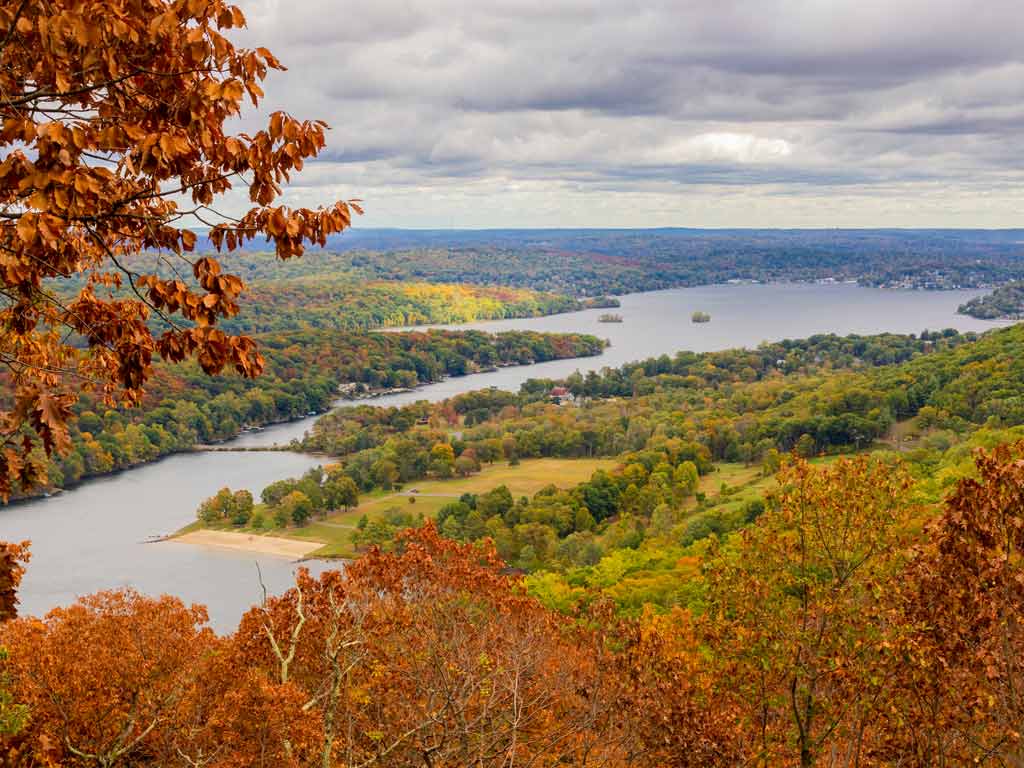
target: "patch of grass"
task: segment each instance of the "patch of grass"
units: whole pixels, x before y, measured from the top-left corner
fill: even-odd
[[[710,496],[717,496],[723,482],[730,487],[744,487],[764,479],[760,464],[748,466],[741,463],[729,463],[724,462],[716,464],[716,470],[702,477],[698,489]]]
[[[574,459],[544,458],[524,460],[517,466],[501,463],[486,465],[480,473],[466,478],[455,478],[448,480],[431,480],[409,483],[405,490],[417,489],[421,495],[440,493],[457,496],[463,493],[479,493],[488,491],[499,485],[505,484],[515,498],[522,495],[531,496],[546,486],[553,484],[561,488],[568,488],[590,479],[593,473],[600,469],[611,470],[621,463],[616,459]]]
[[[526,459],[516,466],[500,463],[485,466],[480,473],[469,477],[444,480],[427,480],[408,483],[401,492],[375,491],[362,497],[360,505],[350,511],[335,514],[322,521],[316,521],[299,529],[277,530],[278,535],[326,542],[324,547],[311,554],[315,557],[355,557],[350,535],[364,514],[370,519],[381,518],[388,509],[397,507],[414,515],[421,514],[426,518],[434,517],[443,506],[456,500],[464,493],[483,493],[503,484],[507,486],[514,497],[531,496],[546,486],[553,484],[561,488],[570,488],[589,479],[597,469],[611,470],[620,464],[616,459]]]

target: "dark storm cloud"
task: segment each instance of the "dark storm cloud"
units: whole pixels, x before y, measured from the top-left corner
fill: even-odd
[[[874,211],[889,215],[891,204],[870,204],[871,192],[901,204],[919,196],[935,207],[996,191],[986,225],[1020,207],[1005,191],[1018,181],[1024,108],[1024,32],[1017,0],[690,0],[609,3],[592,0],[386,0],[360,4],[327,0],[248,0],[242,4],[251,22],[243,42],[267,44],[291,69],[267,83],[272,102],[299,115],[324,117],[333,125],[328,151],[304,173],[304,195],[322,187],[325,197],[350,188],[379,196],[416,188],[424,211],[436,206],[438,223],[516,224],[522,211],[505,209],[497,199],[544,198],[554,211],[560,194],[571,217],[589,192],[604,194],[611,182],[633,217],[620,223],[670,223],[671,201],[663,197],[688,184],[713,197],[713,187],[760,189],[778,212],[787,187],[803,200],[811,187],[865,187],[854,203],[865,226]],[[507,210],[508,221],[482,219],[480,210]]]

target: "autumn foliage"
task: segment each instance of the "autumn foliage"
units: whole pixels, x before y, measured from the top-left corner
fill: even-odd
[[[9,623],[2,637],[12,653],[8,670],[12,694],[33,712],[27,729],[7,743],[7,764],[287,766],[432,765],[551,765],[608,763],[615,745],[597,735],[611,708],[591,637],[524,595],[519,585],[504,574],[492,548],[451,543],[429,527],[406,535],[401,555],[372,552],[344,572],[330,571],[318,579],[301,570],[295,588],[248,612],[234,636],[220,639],[204,627],[205,612],[168,597],[154,600],[129,592],[103,593],[49,614],[44,620],[22,619]]]
[[[257,106],[263,95],[260,83],[281,64],[269,51],[237,49],[224,34],[245,24],[240,10],[219,0],[25,0],[0,6],[0,271],[3,299],[0,303],[0,355],[13,396],[0,413],[0,497],[45,481],[43,454],[68,448],[67,420],[78,391],[89,388],[111,401],[138,403],[156,355],[172,362],[194,357],[208,374],[229,367],[248,377],[258,374],[264,364],[252,340],[219,331],[217,321],[238,313],[242,279],[224,272],[215,257],[189,258],[198,238],[186,225],[197,222],[210,227],[209,239],[219,252],[265,236],[281,259],[301,255],[304,243],[324,244],[326,236],[346,229],[359,206],[343,202],[317,211],[274,205],[289,177],[324,146],[325,125],[274,112],[263,130],[232,134],[227,126],[247,100]],[[240,185],[247,189],[251,207],[237,217],[221,216],[213,207],[220,197]],[[53,289],[53,280],[85,275],[85,286],[69,300]],[[155,315],[166,320],[166,328],[155,338],[146,322]],[[157,277],[156,262],[171,265],[176,277]],[[128,295],[111,296],[108,286],[126,286]]]
[[[346,569],[315,577],[301,570],[294,588],[248,611],[234,635],[219,638],[206,627],[204,609],[127,592],[100,593],[40,619],[14,619],[0,633],[9,654],[0,670],[7,701],[28,713],[18,733],[2,738],[4,764],[15,766],[547,766],[915,766],[1020,766],[1022,611],[1020,540],[1024,522],[1024,443],[978,454],[976,477],[962,480],[924,533],[916,532],[924,514],[909,498],[907,478],[899,467],[868,459],[844,460],[818,469],[797,461],[783,469],[776,499],[738,543],[707,552],[704,563],[705,596],[700,609],[622,619],[601,600],[579,617],[554,614],[524,594],[522,581],[506,572],[489,543],[461,544],[441,537],[431,525],[405,534],[394,554],[373,550]]]
[[[0,622],[13,618],[16,614],[16,608],[18,603],[17,592],[18,587],[24,574],[24,568],[29,559],[29,541],[18,544],[0,543]]]
[[[899,655],[896,669],[892,670],[898,696],[891,717],[897,723],[915,723],[915,728],[897,728],[890,752],[911,757],[906,761],[914,766],[986,764],[1014,766],[1024,765],[1024,626],[1024,482],[1024,443],[1000,446],[976,457],[977,476],[962,480],[948,500],[945,514],[931,527],[927,544],[918,547],[897,593],[897,616],[901,626],[894,642]]]

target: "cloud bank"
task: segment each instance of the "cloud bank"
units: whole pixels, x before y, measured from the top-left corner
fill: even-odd
[[[1024,29],[1017,0],[687,0],[611,3],[588,0],[375,0],[371,4],[322,0],[243,0],[249,26],[239,42],[268,46],[290,67],[267,83],[267,106],[330,122],[329,149],[306,169],[289,192],[289,201],[309,205],[344,197],[362,197],[369,211],[362,225],[429,227],[656,226],[1020,226],[1024,184]]]

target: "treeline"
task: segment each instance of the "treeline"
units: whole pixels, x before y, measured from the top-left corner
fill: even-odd
[[[699,355],[685,353],[568,379],[561,383],[585,400],[585,408],[553,408],[527,404],[540,401],[552,382],[528,382],[522,387],[527,400],[516,413],[490,410],[475,416],[476,425],[463,431],[466,443],[496,435],[514,438],[518,455],[611,455],[652,446],[652,441],[676,437],[705,444],[714,459],[758,463],[773,449],[810,455],[861,449],[884,436],[895,423],[919,416],[924,408],[932,426],[962,433],[982,425],[1009,426],[1024,424],[1024,328],[1012,327],[977,336],[948,333],[906,337],[839,340],[831,337],[769,346],[756,351]],[[791,356],[772,357],[787,347]]]
[[[1020,231],[764,230],[591,230],[390,232],[362,230],[331,239],[325,251],[309,251],[300,259],[281,262],[270,253],[253,252],[224,255],[224,270],[238,274],[258,291],[261,284],[321,278],[336,281],[378,281],[502,286],[539,291],[572,297],[595,296],[720,283],[730,280],[785,281],[849,280],[863,285],[936,289],[986,287],[1024,278],[1024,253]],[[140,266],[165,273],[167,268],[152,259]]]
[[[255,381],[232,375],[208,377],[194,364],[158,367],[144,406],[138,409],[108,409],[86,395],[76,407],[71,450],[51,464],[49,477],[52,487],[65,487],[86,478],[141,464],[168,454],[235,437],[243,429],[294,419],[327,410],[348,384],[364,390],[416,386],[501,365],[519,365],[561,358],[601,354],[603,343],[595,337],[572,334],[545,334],[521,331],[499,333],[436,331],[405,333],[348,333],[328,330],[268,334],[257,338],[267,362],[265,373]]]
[[[1024,282],[1016,281],[998,287],[989,294],[977,297],[960,306],[957,312],[980,319],[1012,319],[1019,320],[1024,314]]]
[[[852,230],[544,230],[536,231],[434,232],[362,232],[330,240],[329,247],[368,277],[511,285],[574,295],[614,294],[742,280],[777,281],[854,280],[865,285],[943,289],[959,287],[981,287],[1024,278],[1024,253],[1019,232]]]
[[[614,615],[598,590],[584,613],[563,616],[530,597],[488,543],[461,544],[438,535],[433,525],[403,534],[390,554],[375,548],[343,570],[316,577],[300,570],[295,588],[248,611],[235,633],[220,638],[207,629],[205,610],[170,597],[154,599],[123,591],[90,596],[39,619],[17,619],[0,626],[3,762],[16,768],[42,764],[132,766],[222,764],[279,766],[394,765],[558,766],[595,764],[613,768],[775,766],[1007,766],[1021,762],[1020,707],[1024,562],[1012,554],[1024,546],[1024,443],[978,455],[972,478],[962,478],[944,504],[923,508],[910,493],[911,479],[899,464],[862,457],[816,468],[799,461],[782,468],[772,501],[742,535],[690,555],[691,606],[667,612],[647,611],[632,619]],[[498,493],[475,499],[477,516],[508,514],[508,502]]]
[[[230,332],[248,334],[297,328],[329,328],[352,331],[430,324],[454,324],[497,319],[534,317],[581,310],[594,305],[594,300],[580,300],[562,295],[515,288],[435,284],[415,282],[389,282],[358,283],[349,278],[325,275],[297,279],[263,281],[252,284],[246,295],[246,303],[240,314],[223,322],[223,327]],[[596,306],[615,306],[616,300],[597,301]]]
[[[556,382],[577,394],[577,408],[552,403],[552,381],[529,381],[519,393],[484,391],[467,393],[438,404],[419,403],[399,408],[364,407],[337,411],[319,420],[301,447],[337,456],[343,471],[362,491],[393,487],[425,477],[443,478],[474,473],[487,463],[549,457],[619,457],[621,466],[573,489],[549,489],[530,499],[513,499],[504,491],[498,514],[470,497],[444,511],[438,521],[442,534],[465,540],[491,537],[506,561],[528,571],[587,569],[607,559],[612,572],[655,571],[644,599],[673,603],[681,598],[669,582],[686,548],[713,535],[723,537],[751,522],[763,509],[762,489],[749,479],[744,487],[722,486],[714,496],[700,491],[691,479],[711,473],[714,462],[734,463],[773,473],[787,452],[808,458],[882,446],[897,425],[928,436],[924,447],[914,444],[916,465],[929,472],[982,427],[992,430],[1024,425],[1024,328],[1010,328],[978,337],[949,331],[918,336],[846,337],[823,336],[718,353],[683,353]],[[403,516],[366,522],[354,540],[358,546],[388,545],[411,520]],[[593,577],[582,570],[565,581],[538,581],[554,604]],[[643,543],[660,539],[654,552],[637,553]],[[622,594],[624,605],[640,606],[635,594]]]
[[[317,421],[301,448],[366,463],[394,438],[414,442],[423,454],[449,430],[458,428],[460,436],[452,441],[458,455],[469,448],[475,456],[560,457],[614,456],[651,447],[653,437],[663,440],[675,437],[704,444],[715,459],[759,461],[768,449],[791,450],[806,433],[813,441],[807,452],[865,446],[888,429],[894,420],[915,413],[903,390],[895,386],[883,395],[868,393],[857,382],[860,369],[895,365],[923,355],[928,360],[974,342],[976,337],[949,330],[917,336],[885,335],[871,337],[822,335],[805,340],[765,344],[757,349],[702,353],[682,352],[584,375],[576,373],[563,381],[529,380],[518,394],[499,391],[472,391],[435,405],[420,404],[394,409],[361,408],[335,412]],[[557,385],[566,387],[585,407],[555,407],[549,392]],[[1012,337],[1000,337],[1015,347]]]
[[[280,528],[292,525],[301,527],[316,517],[322,518],[329,512],[348,509],[359,504],[359,491],[351,479],[346,476],[338,465],[311,468],[302,477],[278,480],[263,488],[260,495],[261,503],[256,503],[248,490],[233,491],[226,487],[202,502],[197,510],[197,519],[206,527],[248,526],[257,530],[273,526]]]
[[[320,251],[307,253],[302,259],[282,261],[273,253],[256,251],[223,255],[219,257],[225,271],[239,275],[247,285],[241,310],[236,316],[222,319],[219,326],[232,333],[254,334],[303,329],[333,329],[351,331],[430,324],[452,324],[501,319],[534,317],[598,307],[618,307],[619,300],[605,296],[573,297],[562,294],[504,285],[478,285],[468,281],[450,285],[410,274],[399,280],[382,280],[351,262],[350,258]],[[125,265],[141,273],[153,272],[164,279],[181,279],[187,286],[195,283],[190,271],[182,276],[180,266],[145,253],[131,258]],[[72,295],[84,286],[88,276],[53,282],[51,287],[63,295]],[[110,289],[114,295],[127,294],[127,288]],[[154,328],[162,328],[160,318],[152,317]]]

